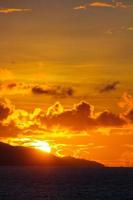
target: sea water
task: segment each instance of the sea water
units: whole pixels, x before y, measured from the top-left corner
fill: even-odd
[[[105,168],[101,169],[99,168],[95,169],[87,168],[53,167],[49,168],[39,167],[0,167],[0,200],[133,200],[133,168]]]

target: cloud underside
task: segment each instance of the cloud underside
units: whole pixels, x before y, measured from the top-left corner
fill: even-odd
[[[7,14],[18,13],[27,12],[31,12],[31,9],[28,9],[24,8],[26,9],[18,8],[0,8],[0,14]]]
[[[109,2],[103,1],[95,1],[93,2],[82,5],[80,5],[73,8],[76,10],[85,10],[91,8],[89,7],[104,8],[113,8],[113,9],[117,8],[121,8],[125,9],[132,6],[125,4],[121,1],[113,1]]]
[[[14,105],[7,99],[1,100],[0,107],[0,132],[3,137],[16,136],[21,133],[25,133],[29,130],[34,131],[40,130],[46,132],[51,132],[55,128],[62,130],[68,130],[72,131],[76,133],[80,133],[82,131],[95,130],[101,128],[121,128],[131,126],[133,125],[133,104],[133,100],[130,96],[126,95],[124,97],[124,101],[120,103],[120,107],[128,107],[127,111],[123,113],[116,114],[108,110],[105,110],[98,113],[95,111],[93,106],[88,103],[83,101],[78,104],[74,105],[71,109],[66,109],[58,102],[53,105],[46,110],[45,111],[37,107],[33,112],[29,112],[20,109],[16,109]]]
[[[8,99],[1,99],[0,104],[0,141],[6,142],[12,145],[28,146],[33,147],[33,143],[40,141],[48,141],[52,145],[53,153],[59,156],[66,155],[90,159],[92,154],[94,160],[101,159],[104,164],[109,163],[113,165],[117,164],[118,165],[129,159],[129,156],[132,151],[133,147],[132,143],[133,133],[133,97],[125,93],[123,97],[119,104],[120,107],[125,110],[118,114],[112,112],[108,110],[104,110],[99,113],[96,112],[93,106],[86,102],[82,101],[68,109],[65,109],[58,101],[45,110],[40,108],[36,108],[31,112],[24,110],[16,108]],[[112,150],[114,155],[112,159]],[[131,156],[130,160],[133,160],[133,157]],[[106,157],[107,151],[108,153],[108,157]]]
[[[99,92],[102,93],[107,93],[113,91],[115,91],[116,90],[118,85],[119,85],[119,81],[114,81],[114,82],[106,84],[107,85],[102,86]]]
[[[1,96],[8,95],[13,95],[18,94],[22,95],[26,94],[41,95],[39,96],[44,95],[53,96],[57,97],[57,96],[61,98],[72,97],[74,95],[75,91],[73,87],[65,86],[61,85],[57,85],[39,84],[27,83],[9,82],[2,82],[0,85],[0,94]]]

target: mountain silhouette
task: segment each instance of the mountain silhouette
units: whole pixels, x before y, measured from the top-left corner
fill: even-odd
[[[54,155],[50,154],[44,152],[33,148],[18,146],[13,146],[3,143],[0,142],[0,165],[21,166],[25,166],[23,165],[30,166],[38,166],[36,165],[43,166],[48,166],[52,167],[57,166],[68,166],[81,167],[83,166],[96,168],[97,167],[104,167],[104,165],[95,161],[90,161],[82,159],[79,159],[71,157],[65,157],[61,158]]]

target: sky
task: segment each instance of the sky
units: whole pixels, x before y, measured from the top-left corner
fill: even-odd
[[[8,143],[14,145],[32,146],[35,142],[42,141],[47,142],[51,147],[52,153],[61,156],[73,156],[101,162],[107,165],[120,166],[128,166],[133,165],[133,80],[133,60],[132,56],[133,50],[133,4],[132,0],[0,0],[0,27],[1,25],[0,37],[0,140]]]

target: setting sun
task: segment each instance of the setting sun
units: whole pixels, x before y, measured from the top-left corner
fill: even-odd
[[[20,146],[37,150],[41,150],[40,154],[51,153],[57,157],[66,156],[78,157],[84,159],[97,161],[108,166],[133,166],[133,58],[132,54],[133,50],[133,0],[38,0],[0,0],[0,22],[1,26],[0,37],[1,40],[0,47],[0,141],[16,147]]]
[[[128,199],[133,199],[133,186],[132,182],[133,178],[133,0],[0,0],[0,121],[0,181],[0,199],[7,199],[5,200],[17,199],[21,200],[28,199],[53,199],[70,200],[85,199],[114,200],[119,199],[123,200]]]
[[[43,141],[37,141],[33,143],[32,142],[32,146],[35,148],[43,151],[49,153],[51,152],[51,148],[49,144],[47,142]]]

